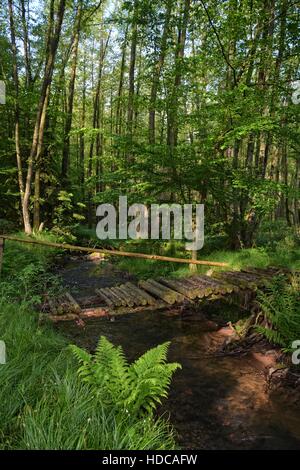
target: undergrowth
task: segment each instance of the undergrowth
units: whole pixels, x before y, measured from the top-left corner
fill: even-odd
[[[284,276],[275,277],[265,292],[261,291],[258,294],[258,300],[260,307],[265,319],[265,325],[258,325],[257,330],[261,333],[272,343],[281,346],[287,351],[291,351],[293,341],[300,339],[300,275],[294,275],[291,283],[288,284]]]
[[[44,292],[59,288],[49,274],[48,268],[54,253],[43,247],[37,250],[36,247],[7,242],[5,249],[4,264],[5,269],[0,282],[0,340],[5,341],[7,352],[7,363],[0,366],[0,449],[102,449],[106,450],[123,449],[148,449],[159,450],[176,448],[172,430],[167,420],[157,418],[149,411],[142,416],[132,413],[120,412],[120,405],[113,398],[108,406],[103,395],[91,389],[89,384],[83,383],[77,372],[78,366],[66,340],[56,332],[51,325],[40,325],[35,307]],[[136,390],[136,399],[142,401],[142,390]],[[153,393],[153,397],[162,397],[160,393]]]

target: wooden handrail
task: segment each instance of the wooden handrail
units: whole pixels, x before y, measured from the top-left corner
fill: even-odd
[[[179,263],[201,265],[213,266],[220,267],[227,267],[230,265],[227,263],[217,262],[200,260],[196,260],[181,258],[175,258],[157,255],[121,251],[78,246],[64,243],[59,243],[35,240],[33,239],[24,239],[8,235],[0,235],[0,240],[8,240],[18,242],[51,247],[52,248],[65,249],[65,250],[86,252],[90,253],[93,252],[107,255],[128,257],[162,261]]]

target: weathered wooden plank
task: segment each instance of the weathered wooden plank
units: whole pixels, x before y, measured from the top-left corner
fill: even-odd
[[[233,272],[226,272],[222,273],[217,273],[216,276],[222,280],[231,284],[234,284],[243,289],[252,288],[256,288],[256,286],[243,279],[239,276],[237,275]]]
[[[154,298],[148,293],[142,289],[141,289],[135,285],[129,282],[127,282],[126,285],[130,285],[130,286],[133,291],[135,291],[139,292],[139,295],[143,296],[147,303],[147,304],[151,305],[155,305],[156,303],[156,299]]]
[[[115,287],[110,287],[110,289],[119,300],[120,304],[120,305],[124,306],[128,305],[127,304],[126,300],[122,292],[120,291]]]
[[[52,312],[53,315],[57,315],[57,311],[55,302],[51,299],[49,297],[48,302],[48,304],[51,312]]]
[[[54,323],[60,322],[63,321],[75,321],[79,319],[79,317],[77,314],[73,313],[68,313],[70,314],[53,315],[55,314],[47,315],[42,315],[40,316],[40,320],[46,319],[51,321]]]
[[[140,305],[147,305],[148,303],[148,302],[144,296],[143,293],[143,291],[135,286],[131,283],[130,284],[129,282],[125,284],[127,290],[138,300]]]
[[[129,307],[133,307],[134,306],[134,302],[132,300],[130,296],[129,298],[127,291],[124,293],[120,286],[115,286],[114,288],[120,297],[121,298],[122,298],[125,304],[124,307],[129,306]]]
[[[125,287],[126,291],[131,297],[134,301],[135,305],[139,305],[137,306],[143,305],[147,305],[147,301],[136,292],[127,282],[125,285],[124,283],[124,289]]]
[[[202,281],[208,285],[212,288],[214,294],[224,294],[231,293],[235,290],[238,290],[233,285],[219,279],[215,279],[205,275],[202,276]]]
[[[172,279],[160,278],[160,281],[165,284],[172,289],[173,289],[180,293],[184,296],[191,300],[195,299],[197,297],[197,293],[195,289],[193,289],[189,286],[184,283],[182,279]]]
[[[114,293],[111,289],[112,288],[101,288],[102,292],[113,302],[116,307],[118,307],[122,306],[122,302],[120,298],[115,294]]]
[[[234,292],[239,292],[240,288],[236,285],[225,280],[220,278],[215,278],[215,275],[213,279],[212,279],[216,284],[215,283],[216,289],[216,291],[223,295],[224,294],[228,294]]]
[[[114,307],[114,303],[112,301],[103,291],[103,289],[95,289],[96,294],[109,306],[112,307]]]
[[[200,297],[201,298],[209,295],[213,293],[215,289],[214,290],[214,286],[206,280],[201,278],[195,279],[191,278],[187,278],[185,281],[191,285],[195,291],[196,293],[196,297]]]
[[[129,290],[123,283],[122,285],[118,286],[121,291],[123,292],[126,297],[128,306],[140,305],[139,304],[137,298]]]
[[[78,312],[78,314],[81,310],[81,308],[79,304],[78,303],[69,292],[66,292],[65,295],[67,299],[71,305],[74,312]]]
[[[266,282],[268,282],[268,277],[265,276],[257,273],[250,273],[243,271],[241,271],[240,275],[242,279],[244,279],[249,282],[254,283],[258,286],[262,286],[265,285]]]
[[[175,290],[156,281],[151,279],[149,279],[148,282],[149,282],[155,287],[161,290],[162,290],[162,292],[168,295],[173,296],[175,302],[179,302],[184,300],[184,298],[182,294]]]
[[[151,294],[163,300],[167,303],[172,305],[176,302],[174,296],[164,292],[160,289],[150,283],[150,282],[141,280],[140,282],[139,280],[139,286]]]
[[[98,308],[93,308],[83,309],[80,314],[79,316],[81,319],[94,318],[105,317],[109,316],[109,309],[101,307],[96,307]]]

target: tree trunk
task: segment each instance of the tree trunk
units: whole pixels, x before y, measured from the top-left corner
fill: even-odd
[[[16,156],[18,175],[18,183],[20,195],[21,203],[21,208],[23,213],[24,227],[26,231],[27,224],[25,224],[24,211],[24,185],[22,169],[22,163],[20,143],[20,119],[19,96],[19,82],[17,60],[17,50],[16,43],[15,26],[13,10],[13,0],[8,0],[9,14],[10,23],[11,43],[13,62],[13,76],[15,92],[15,114],[14,118],[15,130],[15,142]]]
[[[60,0],[58,9],[56,22],[54,22],[54,0],[51,0],[50,6],[49,23],[46,53],[45,67],[38,108],[34,129],[31,149],[28,161],[28,165],[24,195],[23,212],[25,231],[29,235],[32,231],[30,217],[29,206],[34,163],[39,160],[43,143],[45,120],[48,104],[50,87],[51,85],[56,54],[60,37],[62,23],[64,15],[66,0]]]
[[[77,69],[78,51],[80,37],[80,33],[82,16],[82,0],[78,6],[75,23],[72,48],[72,57],[71,74],[69,83],[69,87],[67,101],[67,112],[64,130],[64,142],[63,149],[62,166],[61,177],[63,183],[67,183],[68,178],[68,174],[70,155],[70,133],[72,126],[73,107],[76,76]]]
[[[149,118],[149,144],[154,146],[155,142],[155,129],[156,107],[156,103],[160,77],[161,73],[164,63],[166,54],[168,34],[169,34],[171,13],[172,12],[173,0],[167,0],[165,15],[165,19],[163,32],[161,41],[159,58],[155,65],[153,73],[153,77],[150,95]]]

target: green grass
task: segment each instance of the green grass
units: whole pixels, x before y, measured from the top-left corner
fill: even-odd
[[[206,266],[197,266],[197,273],[205,273],[212,268],[214,271],[231,269],[238,270],[248,267],[264,268],[268,266],[272,266],[287,267],[293,270],[300,270],[300,248],[296,247],[290,248],[288,245],[280,244],[272,250],[262,247],[247,249],[236,251],[222,250],[214,251],[202,257],[201,250],[198,254],[198,259],[201,260],[221,262],[227,263],[229,267],[221,268]],[[189,265],[131,258],[123,258],[115,261],[118,267],[123,270],[131,273],[142,279],[150,277],[170,276],[179,277],[187,276],[192,274],[189,269]]]
[[[57,249],[38,245],[33,245],[7,240],[5,240],[5,245],[2,270],[2,279],[13,276],[19,273],[30,264],[39,264],[45,267],[51,263],[54,254],[59,252]],[[43,233],[35,235],[31,237],[37,240],[55,242],[56,240],[55,236],[49,232],[43,232]],[[29,237],[22,232],[12,234],[19,238],[25,239]]]
[[[53,288],[55,281],[46,270],[52,260],[53,251],[43,247],[37,249],[35,246],[8,242],[5,247],[4,272],[0,284],[0,340],[4,340],[7,348],[7,363],[0,366],[0,449],[150,449],[159,450],[176,448],[171,428],[166,420],[147,417],[143,419],[122,414],[113,405],[109,407],[103,405],[80,380],[77,373],[78,366],[70,351],[67,341],[55,331],[51,325],[39,325],[38,314],[34,308],[44,290]],[[42,239],[48,239],[49,235],[43,235]]]
[[[231,251],[226,248],[228,241],[224,234],[211,234],[206,236],[203,249],[198,252],[198,259],[228,263],[228,269],[234,269],[238,270],[247,267],[257,267],[276,266],[287,267],[293,270],[300,270],[300,244],[299,235],[295,228],[288,227],[285,220],[278,220],[274,222],[263,222],[256,237],[256,247],[237,251]],[[79,243],[96,246],[108,246],[125,251],[129,251],[189,259],[190,253],[186,251],[184,243],[180,241],[165,241],[161,240],[155,241],[150,240],[102,241],[97,239],[95,229],[89,229],[84,226],[76,227],[76,236]],[[133,258],[125,258],[111,257],[111,259],[120,269],[131,273],[142,279],[151,277],[170,276],[178,277],[190,275],[189,265]],[[205,274],[211,267],[207,266],[198,266],[197,271]],[[217,271],[218,268],[211,268]]]
[[[76,363],[71,356],[65,339],[61,337],[50,327],[38,325],[37,317],[25,303],[19,306],[0,302],[0,323],[1,339],[6,342],[8,364],[0,366],[0,449],[171,449],[176,447],[171,430],[166,421],[147,418],[145,421],[120,414],[113,406],[107,408],[91,394],[89,389],[78,380]]]

